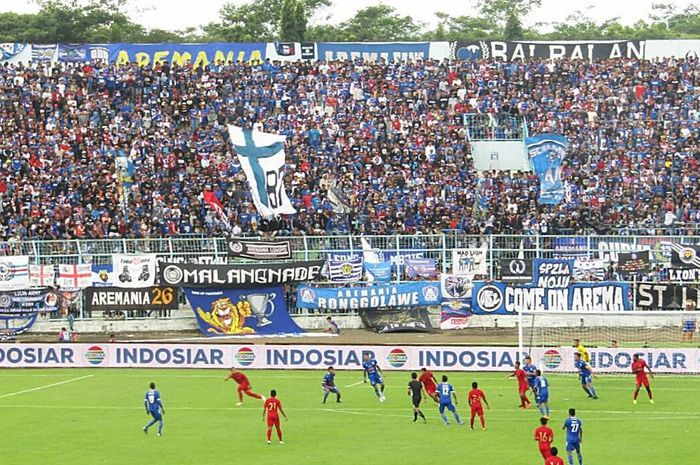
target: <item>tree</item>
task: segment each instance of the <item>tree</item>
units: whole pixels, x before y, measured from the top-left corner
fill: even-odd
[[[523,18],[534,9],[541,7],[542,0],[478,0],[479,10],[483,18],[491,18],[498,25],[502,32],[503,39],[507,40],[520,39],[524,37]]]
[[[280,20],[280,40],[288,42],[303,42],[306,33],[307,19],[303,2],[296,0],[284,0],[281,7]]]
[[[399,15],[394,8],[383,4],[379,4],[358,10],[355,16],[340,25],[345,40],[358,41],[398,41],[417,40],[420,36],[422,23],[414,21],[412,17]]]
[[[502,33],[495,21],[491,18],[485,17],[459,16],[454,17],[442,12],[435,13],[439,21],[436,29],[425,34],[425,38],[429,40],[446,40],[450,41],[463,40],[479,40],[502,37]]]

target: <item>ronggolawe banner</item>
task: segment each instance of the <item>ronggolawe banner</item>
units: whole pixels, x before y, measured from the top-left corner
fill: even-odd
[[[581,283],[573,284],[565,288],[551,288],[532,286],[510,286],[502,282],[482,282],[475,282],[472,291],[472,310],[474,314],[499,314],[503,315],[512,314],[522,311],[614,312],[630,310],[629,285],[624,283],[612,282],[590,283]]]
[[[531,260],[521,259],[500,259],[500,272],[502,281],[516,283],[532,283],[533,277],[533,265]]]
[[[0,292],[0,340],[10,339],[29,330],[35,322],[37,317],[40,313],[45,313],[56,312],[60,307],[60,299],[59,294],[51,290],[45,289],[35,289],[31,290],[21,290]]]
[[[696,308],[700,307],[700,295],[697,285],[687,285],[652,283],[641,283],[636,285],[636,308],[643,310],[676,310],[683,309],[687,300],[693,301],[696,305]]]
[[[496,59],[508,62],[536,58],[550,60],[566,59],[571,60],[602,60],[618,58],[631,58],[640,60],[644,58],[644,51],[645,41],[611,40],[613,41],[566,41],[562,42],[548,41],[458,41],[453,44],[453,58],[464,60]]]
[[[130,289],[111,287],[90,287],[85,289],[85,306],[87,311],[133,310],[173,310],[178,308],[178,297],[179,289],[175,287],[152,287],[137,289]]]
[[[200,330],[207,336],[238,335],[249,335],[296,334],[305,332],[290,318],[287,308],[283,286],[244,289],[228,289],[208,290],[185,288],[184,292],[194,312]]]
[[[533,283],[535,287],[546,288],[565,288],[569,286],[574,268],[574,260],[570,259],[544,259],[538,258],[534,260],[534,276]]]
[[[324,264],[323,259],[314,261],[292,262],[265,265],[261,264],[211,265],[164,263],[160,265],[160,284],[181,287],[212,288],[237,288],[267,286],[288,283],[313,281],[318,277]]]
[[[226,242],[229,256],[259,260],[272,260],[287,259],[291,258],[291,245],[289,241],[258,241],[231,239]]]
[[[397,308],[361,309],[359,312],[364,325],[378,333],[405,332],[430,332],[432,329],[427,308]]]
[[[305,285],[298,286],[297,297],[297,308],[338,310],[359,309],[370,309],[390,307],[411,307],[439,305],[441,300],[440,287],[438,283],[428,282],[416,282],[412,283],[379,285],[374,286],[339,288],[322,288]]]

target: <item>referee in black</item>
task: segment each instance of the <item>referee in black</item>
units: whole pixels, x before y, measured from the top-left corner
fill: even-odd
[[[413,422],[416,423],[419,415],[423,419],[424,423],[428,423],[427,422],[426,418],[420,409],[420,405],[422,398],[422,383],[417,379],[418,377],[417,373],[413,372],[411,375],[411,380],[408,384],[408,395],[412,397],[413,413],[414,417]]]

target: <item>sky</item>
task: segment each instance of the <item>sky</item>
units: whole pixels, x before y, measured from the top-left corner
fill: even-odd
[[[217,20],[219,9],[227,0],[130,0],[130,11],[132,20],[146,27],[173,30],[183,29],[190,26],[198,26]],[[624,24],[632,24],[641,19],[646,19],[651,11],[652,4],[671,0],[542,0],[542,7],[526,18],[525,24],[561,22],[568,16],[576,11],[582,12],[597,22],[616,17]],[[441,11],[456,16],[473,14],[476,0],[439,0],[428,2],[421,0],[383,0],[381,3],[395,7],[399,13],[408,15],[426,22],[431,26],[437,25],[433,13]],[[333,0],[333,6],[325,10],[325,15],[330,15],[329,23],[339,23],[353,16],[357,10],[380,2],[369,0]],[[38,6],[30,0],[0,0],[0,12],[11,12],[25,13],[38,11]],[[672,0],[680,9],[692,3],[698,3],[698,0]],[[245,0],[229,0],[237,4],[245,3]],[[318,21],[327,22],[322,18],[314,18]]]

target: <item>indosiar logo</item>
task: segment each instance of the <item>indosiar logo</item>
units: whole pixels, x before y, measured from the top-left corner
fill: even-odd
[[[562,358],[561,354],[555,349],[551,349],[544,352],[542,359],[542,363],[546,368],[551,369],[555,369],[561,364]]]
[[[391,350],[387,357],[387,361],[392,367],[396,368],[400,368],[404,366],[406,362],[408,357],[404,350],[398,348],[395,349]]]
[[[247,347],[242,347],[244,348],[239,349],[235,356],[236,361],[242,366],[246,367],[251,365],[255,360],[255,353],[251,348]]]
[[[99,346],[90,346],[85,353],[85,357],[88,362],[93,365],[97,365],[101,364],[104,360],[106,355],[104,350]]]

